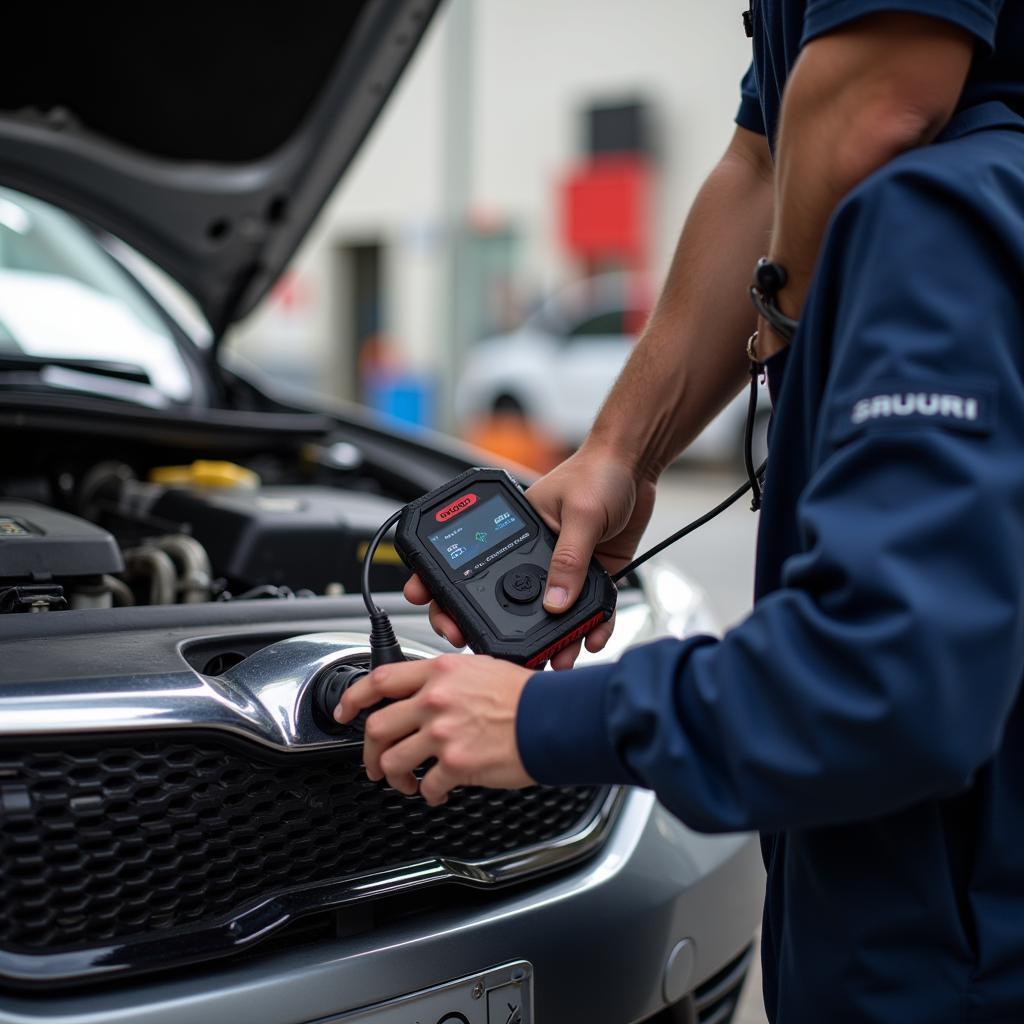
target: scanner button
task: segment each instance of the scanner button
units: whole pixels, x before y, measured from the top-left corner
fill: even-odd
[[[502,588],[505,595],[509,600],[521,604],[526,604],[536,600],[541,594],[541,581],[537,572],[524,567],[525,568],[510,570],[502,579]]]

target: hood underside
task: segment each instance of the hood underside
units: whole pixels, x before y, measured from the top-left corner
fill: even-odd
[[[230,324],[252,310],[276,280],[362,142],[421,37],[440,0],[348,0],[334,4],[247,5],[160,6],[102,15],[86,4],[5,15],[5,71],[0,89],[0,182],[59,205],[137,248],[179,281],[196,299],[219,337]]]

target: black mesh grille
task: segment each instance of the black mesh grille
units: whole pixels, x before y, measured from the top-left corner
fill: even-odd
[[[753,955],[753,948],[749,947],[736,958],[697,988],[694,993],[693,999],[697,1024],[730,1024],[733,1020],[739,1005],[745,980]]]
[[[34,954],[89,947],[224,918],[248,903],[287,890],[438,856],[468,860],[487,858],[572,833],[593,816],[603,792],[590,788],[537,788],[516,792],[469,790],[455,792],[445,806],[434,809],[367,780],[356,758],[339,753],[278,756],[252,745],[206,737],[186,742],[178,738],[85,745],[0,751],[0,947]]]

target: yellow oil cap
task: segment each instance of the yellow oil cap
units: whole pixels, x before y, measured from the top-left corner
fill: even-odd
[[[238,488],[251,490],[257,488],[261,482],[259,475],[252,470],[231,462],[214,460],[197,460],[189,465],[156,467],[150,470],[148,479],[152,482],[172,486],[196,486],[227,489]]]

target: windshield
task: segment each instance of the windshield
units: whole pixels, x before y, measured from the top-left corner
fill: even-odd
[[[31,380],[32,385],[81,391],[158,406],[190,401],[193,381],[171,330],[141,290],[137,289],[91,234],[73,217],[46,203],[5,188],[0,188],[0,355],[5,371],[0,383],[11,384]],[[137,369],[135,375],[109,372],[103,364]],[[24,355],[26,367],[19,372],[18,359]]]

